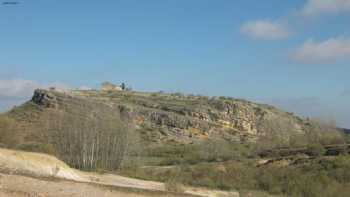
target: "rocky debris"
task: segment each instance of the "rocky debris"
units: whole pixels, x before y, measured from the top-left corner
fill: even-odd
[[[194,111],[195,112],[191,112],[190,115],[191,116],[198,119],[205,121],[211,121],[210,115],[207,113],[202,112],[198,112]]]
[[[169,127],[176,127],[182,129],[188,128],[189,124],[190,126],[190,121],[183,117],[176,115],[169,115],[168,113],[160,112],[151,112],[149,117],[151,122],[152,122],[158,125],[165,125]]]

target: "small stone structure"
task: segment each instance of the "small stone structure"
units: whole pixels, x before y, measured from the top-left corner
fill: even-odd
[[[49,87],[49,91],[55,91],[56,92],[68,94],[72,92],[71,91],[70,89],[66,89],[54,87]]]
[[[104,91],[121,91],[123,90],[121,86],[113,84],[109,82],[103,82],[101,85],[101,90]]]

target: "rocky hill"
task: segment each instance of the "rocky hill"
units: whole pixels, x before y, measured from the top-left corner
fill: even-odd
[[[154,93],[114,90],[61,91],[55,90],[36,90],[31,100],[0,116],[0,147],[11,149],[45,153],[54,156],[71,168],[89,171],[110,172],[133,178],[162,182],[171,191],[196,186],[228,190],[263,191],[290,196],[317,196],[321,193],[318,189],[325,187],[323,180],[327,179],[327,183],[337,183],[329,188],[330,196],[336,191],[343,191],[342,196],[348,193],[347,180],[350,163],[347,154],[349,150],[349,139],[331,125],[325,125],[300,118],[290,113],[282,111],[272,106],[226,97],[209,97],[178,94]],[[13,159],[22,159],[8,165],[20,164],[27,159],[15,153]],[[55,168],[48,168],[46,172],[56,172]],[[7,155],[2,159],[9,162],[11,158]],[[313,182],[316,186],[304,188]],[[326,173],[319,176],[319,169]],[[301,181],[301,185],[290,184]],[[23,164],[26,169],[32,165]]]
[[[278,127],[286,136],[290,133],[299,133],[303,132],[309,123],[305,120],[293,115],[268,105],[254,103],[245,100],[223,97],[187,96],[181,94],[149,93],[129,91],[103,91],[91,90],[63,92],[52,90],[36,90],[31,100],[23,105],[12,110],[8,113],[16,119],[22,121],[32,122],[40,118],[41,114],[47,110],[66,111],[64,112],[75,111],[77,116],[87,116],[92,114],[97,110],[109,115],[113,111],[124,114],[121,116],[132,121],[143,138],[153,142],[161,142],[168,141],[184,143],[190,143],[197,140],[203,140],[215,138],[224,139],[230,141],[238,141],[253,140],[260,136],[265,135],[267,131],[273,127]]]

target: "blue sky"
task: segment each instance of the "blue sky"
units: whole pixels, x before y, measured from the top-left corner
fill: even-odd
[[[137,90],[152,91],[180,92],[210,95],[225,95],[269,103],[304,116],[318,117],[336,119],[339,126],[350,127],[350,76],[350,0],[296,0],[292,1],[270,0],[266,1],[240,0],[151,0],[147,1],[123,0],[90,1],[46,0],[19,0],[19,5],[0,5],[0,108],[4,110],[29,98],[36,87],[56,86],[73,88],[86,87],[97,88],[102,81],[125,82]]]

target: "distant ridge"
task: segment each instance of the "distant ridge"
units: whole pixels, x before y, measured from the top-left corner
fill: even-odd
[[[339,128],[346,134],[350,134],[350,129],[343,128]]]

